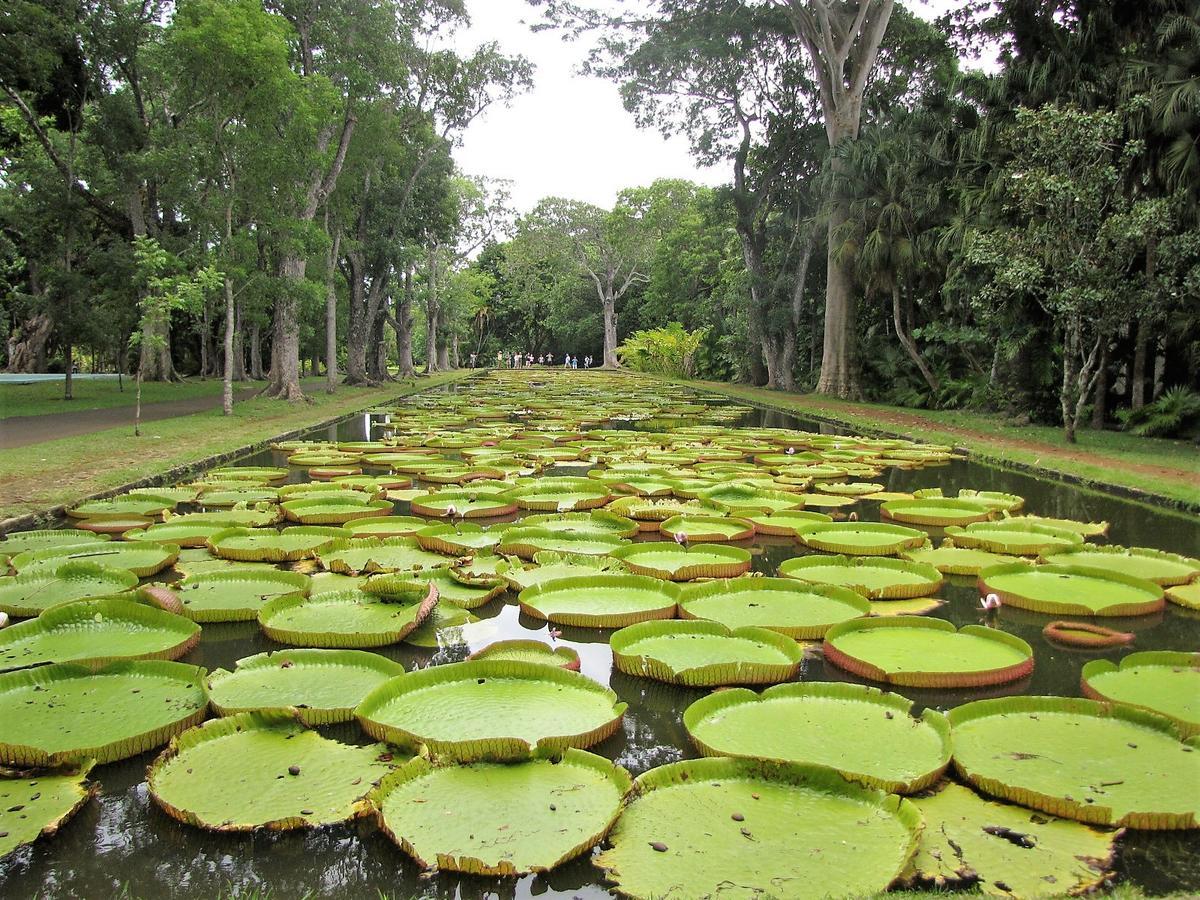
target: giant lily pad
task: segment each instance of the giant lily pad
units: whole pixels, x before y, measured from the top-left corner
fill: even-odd
[[[716,622],[691,620],[646,622],[621,629],[610,638],[615,666],[624,673],[694,687],[707,687],[732,684],[769,684],[788,680],[797,673],[804,651],[795,641],[777,632],[752,626],[730,629]]]
[[[539,758],[517,763],[476,763],[465,765],[436,765],[425,759],[415,759],[385,778],[372,798],[379,811],[383,830],[423,867],[485,875],[510,875],[550,869],[589,850],[605,836],[616,819],[631,783],[628,773],[602,757],[570,748],[559,759]]]
[[[752,556],[748,550],[716,544],[701,544],[681,546],[671,542],[642,542],[618,548],[611,553],[612,557],[621,561],[634,573],[676,581],[686,581],[702,577],[717,578],[731,578],[749,571]]]
[[[1131,654],[1121,659],[1119,665],[1107,660],[1093,660],[1084,666],[1082,672],[1082,688],[1085,696],[1139,707],[1165,716],[1173,721],[1186,738],[1200,733],[1200,654],[1165,651],[1145,651]]]
[[[646,576],[627,574],[595,574],[587,576],[557,579],[542,582],[522,590],[518,598],[522,611],[536,618],[567,625],[600,628],[619,628],[639,622],[674,617],[680,589],[670,582]]]
[[[1025,500],[1021,496],[1004,492],[963,488],[957,493],[957,499],[982,504],[999,511],[1009,513],[1018,511],[1024,506]],[[914,492],[914,497],[921,499],[941,498],[945,496],[941,488],[921,488]]]
[[[426,519],[416,516],[387,515],[375,517],[355,519],[345,525],[345,530],[356,537],[370,536],[384,538],[388,537],[411,536],[428,527],[429,523]]]
[[[1103,884],[1111,874],[1116,842],[1122,832],[1100,831],[1073,821],[1047,817],[1023,808],[983,799],[966,787],[947,782],[934,794],[912,800],[926,821],[911,871],[913,877],[940,887],[978,880],[978,890],[985,895],[1003,897],[1035,897],[1064,894],[1077,895],[1088,893]]]
[[[707,756],[747,757],[766,760],[829,766],[850,780],[891,793],[915,793],[936,782],[950,763],[950,727],[944,716],[928,707],[917,720],[912,717],[912,703],[903,697],[859,684],[796,683],[776,685],[758,694],[742,688],[709,694],[689,705],[682,719],[695,745]]]
[[[605,556],[629,542],[612,534],[591,534],[554,530],[541,527],[530,527],[516,526],[505,530],[496,549],[499,553],[518,556],[525,559],[531,559],[539,552],[552,552],[591,556]]]
[[[365,573],[424,570],[448,566],[454,561],[450,558],[424,549],[415,537],[382,538],[362,537],[335,541],[319,552],[319,561],[324,568],[341,574],[354,575]]]
[[[953,540],[956,546],[979,549],[992,552],[1026,556],[1033,556],[1059,549],[1073,547],[1083,543],[1083,538],[1078,532],[1044,525],[1032,524],[1017,519],[998,522],[976,523],[963,528],[953,526],[946,529],[947,536]]]
[[[950,711],[954,768],[969,782],[989,794],[1058,816],[1099,825],[1119,825],[1147,829],[1200,828],[1200,753],[1196,753],[1196,738],[1185,744],[1175,726],[1164,717],[1122,705],[1070,698],[1022,696],[972,702]]]
[[[538,514],[524,517],[521,521],[521,526],[533,526],[554,530],[589,535],[600,535],[627,538],[633,537],[639,530],[638,524],[630,518],[612,513],[605,509],[597,509],[585,512],[571,513]]]
[[[272,641],[299,646],[329,648],[362,648],[383,646],[399,642],[420,625],[437,603],[436,588],[417,584],[407,602],[388,600],[355,589],[333,591],[306,597],[300,594],[283,595],[267,601],[259,610],[258,619],[261,629]]]
[[[25,574],[0,578],[0,612],[16,617],[36,616],[50,607],[70,601],[119,593],[135,586],[140,579],[130,571],[87,562],[68,562],[56,568],[42,567]]]
[[[205,520],[188,516],[188,521],[179,521],[184,517],[176,517],[164,522],[130,530],[124,533],[124,540],[133,541],[170,542],[182,548],[192,548],[205,547],[209,538],[214,534],[230,527],[229,523],[221,518],[215,517]]]
[[[16,766],[46,766],[93,758],[101,764],[133,756],[157,746],[205,717],[208,700],[203,683],[203,669],[181,663],[155,660],[117,662],[96,671],[75,664],[58,664],[0,675],[0,721],[5,722],[0,737],[0,763]]]
[[[391,768],[389,748],[380,744],[361,746],[343,744],[308,729],[288,714],[246,713],[211,721],[178,735],[149,768],[147,779],[150,795],[173,818],[196,827],[225,832],[249,831],[261,828],[284,830],[337,823],[369,814],[371,807],[364,797]]]
[[[252,711],[288,712],[290,708],[306,724],[312,726],[353,720],[355,708],[367,694],[389,679],[406,672],[403,666],[376,653],[354,650],[289,649],[263,653],[239,659],[233,672],[219,669],[211,673],[208,680],[209,695],[214,709],[221,717]]]
[[[767,514],[757,514],[746,516],[747,520],[754,524],[757,533],[783,536],[796,537],[801,529],[815,522],[830,522],[834,520],[828,514],[803,510],[784,510]]]
[[[842,523],[814,523],[800,529],[797,535],[802,542],[815,549],[831,553],[847,553],[862,556],[890,556],[925,544],[929,537],[922,531],[886,523],[846,522]]]
[[[1029,675],[1034,665],[1032,649],[1025,641],[1006,632],[970,624],[957,631],[949,621],[917,616],[898,616],[848,621],[832,627],[825,635],[824,652],[826,661],[864,678],[911,687],[975,687],[1007,683]]]
[[[871,599],[905,600],[932,595],[940,589],[943,581],[941,573],[930,564],[874,557],[818,556],[804,556],[785,560],[779,567],[779,575],[813,583],[847,587]]]
[[[832,624],[870,614],[870,603],[858,593],[846,588],[827,585],[808,585],[792,579],[744,576],[739,578],[686,585],[683,589],[679,606],[680,618],[717,621],[729,628],[753,626],[771,629],[794,639],[820,639]]]
[[[663,535],[674,540],[683,540],[710,542],[739,541],[748,540],[754,536],[755,528],[753,523],[744,518],[686,515],[671,517],[660,524],[659,529]]]
[[[524,759],[536,748],[549,751],[589,747],[617,731],[626,707],[613,691],[577,673],[534,663],[480,660],[432,667],[397,677],[374,691],[355,711],[361,725],[374,738],[408,746],[423,744],[432,755],[459,760]]]
[[[178,586],[179,596],[184,608],[184,614],[196,622],[254,621],[264,604],[273,597],[298,593],[307,596],[312,581],[307,575],[268,568],[235,567],[188,575]]]
[[[341,528],[319,526],[290,527],[280,532],[264,529],[230,528],[211,535],[207,543],[211,553],[219,557],[240,561],[256,561],[276,563],[311,558],[335,541],[345,538],[347,533]]]
[[[82,519],[98,517],[117,517],[135,515],[153,518],[160,516],[165,511],[174,509],[178,502],[174,497],[159,496],[149,493],[133,493],[109,499],[86,501],[68,510],[66,515],[76,519]]]
[[[479,584],[465,583],[461,576],[457,577],[450,571],[444,568],[420,572],[393,573],[370,576],[361,588],[367,593],[387,598],[398,590],[402,593],[411,592],[413,583],[424,585],[432,584],[436,588],[439,598],[439,604],[448,604],[465,609],[475,609],[486,604],[505,591],[507,585],[501,580],[497,583]]]
[[[111,540],[109,535],[99,535],[82,529],[64,528],[65,529],[33,530],[13,533],[5,536],[0,542],[0,555],[12,557],[25,551],[45,549],[53,547],[76,544],[101,543]]]
[[[932,526],[942,526],[961,525],[977,522],[984,522],[994,517],[995,513],[992,507],[985,503],[969,500],[931,497],[910,499],[888,500],[881,504],[880,511],[882,516],[904,523]]]
[[[517,503],[506,495],[490,495],[482,492],[457,491],[453,492],[441,492],[415,497],[409,502],[413,513],[428,516],[450,518],[484,518],[506,516],[516,512],[518,508]]]
[[[20,846],[31,843],[39,838],[53,836],[98,790],[86,780],[93,763],[89,760],[67,770],[32,773],[14,773],[0,776],[0,860]]]
[[[361,494],[361,499],[324,497],[319,495],[286,501],[280,504],[288,520],[308,525],[340,525],[357,519],[377,517],[393,508],[393,503],[388,500],[371,500],[368,494],[356,491],[351,493]]]
[[[1167,600],[1179,606],[1189,609],[1200,610],[1200,580],[1186,584],[1166,588],[1165,595]]]
[[[485,530],[476,524],[465,522],[454,525],[443,523],[428,525],[415,533],[415,537],[422,548],[434,552],[459,556],[472,554],[482,551],[489,551],[501,541],[501,532]]]
[[[984,568],[1005,564],[1013,564],[1023,562],[1020,557],[1001,554],[979,549],[956,546],[952,540],[946,538],[938,548],[920,547],[902,552],[901,557],[907,560],[932,565],[942,574],[975,576]]]
[[[116,569],[126,569],[140,578],[147,578],[172,565],[178,557],[180,550],[178,545],[147,542],[129,543],[108,543],[76,544],[22,552],[12,559],[11,564],[19,573],[48,570],[53,571],[68,563],[77,562],[93,563]]]
[[[469,660],[513,661],[526,662],[549,665],[578,671],[580,667],[579,653],[570,647],[563,645],[551,646],[537,640],[513,639],[489,644],[471,654]]]
[[[1141,615],[1161,610],[1165,603],[1162,589],[1153,582],[1115,572],[1056,564],[1036,566],[1018,564],[992,567],[981,571],[978,578],[980,593],[996,593],[1006,605],[1054,615],[1117,616]]]
[[[1008,521],[1020,522],[1048,526],[1073,531],[1085,537],[1106,535],[1110,526],[1107,521],[1095,522],[1085,522],[1069,519],[1031,515],[1011,516]]]
[[[534,555],[534,566],[528,567],[508,566],[498,570],[503,578],[510,587],[519,591],[535,584],[556,579],[592,575],[603,572],[625,572],[629,569],[620,561],[605,557],[582,556],[549,552],[540,552]]]
[[[733,483],[720,485],[700,492],[699,498],[717,503],[742,516],[758,513],[772,513],[790,509],[802,509],[805,505],[805,497],[801,494],[766,489]]]
[[[515,488],[510,495],[521,509],[562,512],[587,510],[605,506],[614,496],[606,484],[595,479],[587,478],[563,477],[559,478],[543,478]]]
[[[463,626],[479,621],[478,617],[468,610],[450,603],[439,602],[419,627],[404,637],[404,644],[428,649],[451,648],[458,648],[466,645],[467,640],[462,631]]]
[[[200,627],[182,617],[136,601],[131,599],[108,598],[74,601],[50,608],[35,618],[0,631],[0,671],[64,662],[98,665],[123,659],[177,659],[191,650],[200,639]]]
[[[1193,558],[1148,548],[1111,546],[1092,546],[1088,545],[1042,554],[1047,561],[1102,573],[1115,573],[1152,581],[1164,587],[1185,584],[1200,574],[1200,559]]]
[[[883,891],[899,876],[914,853],[921,828],[921,815],[910,801],[849,783],[827,768],[730,759],[687,760],[648,771],[635,781],[631,800],[609,838],[611,847],[594,859],[623,895],[642,898],[743,896],[748,897],[825,898],[833,892],[843,896],[864,896]]]

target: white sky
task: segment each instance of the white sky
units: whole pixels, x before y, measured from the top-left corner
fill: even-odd
[[[636,128],[632,116],[623,109],[616,83],[574,74],[587,48],[586,38],[566,43],[555,31],[531,32],[527,23],[537,21],[541,11],[522,0],[466,0],[472,25],[455,36],[460,51],[494,39],[505,53],[526,55],[536,66],[533,89],[506,107],[493,107],[471,125],[455,157],[462,172],[511,180],[513,205],[521,212],[528,211],[543,197],[555,194],[610,207],[622,188],[649,184],[657,178],[676,177],[714,185],[729,180],[727,165],[703,170],[691,159],[684,138],[665,139],[657,130]],[[915,5],[918,13],[932,17],[952,4],[952,0],[923,0]]]

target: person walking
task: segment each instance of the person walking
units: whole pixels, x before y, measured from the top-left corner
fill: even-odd
[[[553,366],[554,362],[554,353],[550,352],[546,354],[546,364],[549,366]]]
[[[469,358],[470,368],[475,369],[477,366],[477,353],[472,352]]]
[[[572,358],[572,363],[571,367],[574,371],[578,369],[578,356]]]
[[[497,349],[496,356],[496,369],[505,368],[505,359],[502,351]]]

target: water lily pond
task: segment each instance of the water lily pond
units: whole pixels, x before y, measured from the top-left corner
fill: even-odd
[[[182,484],[81,504],[61,529],[10,534],[0,544],[0,609],[12,622],[0,632],[0,896],[198,897],[268,893],[276,897],[866,897],[896,886],[1035,898],[1127,882],[1150,894],[1200,891],[1200,520],[965,460],[949,448],[867,437],[622,373],[496,372],[325,428]]]

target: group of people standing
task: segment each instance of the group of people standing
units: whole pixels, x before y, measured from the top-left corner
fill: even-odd
[[[551,353],[540,354],[536,357],[530,352],[523,353],[514,351],[510,356],[501,351],[496,352],[496,368],[524,368],[537,366],[555,366],[555,355]],[[562,366],[567,369],[580,369],[580,361],[578,357],[568,354],[563,357]],[[584,357],[582,368],[591,368],[594,361],[593,357],[589,355]],[[477,359],[475,354],[471,354],[471,368],[476,367]]]

